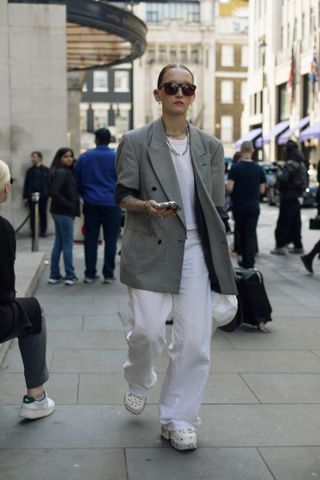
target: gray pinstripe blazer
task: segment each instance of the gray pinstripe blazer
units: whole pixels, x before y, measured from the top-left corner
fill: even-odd
[[[122,282],[134,288],[160,292],[179,293],[183,262],[186,231],[184,214],[182,209],[175,217],[153,218],[144,213],[127,211],[122,242],[120,277]],[[117,151],[116,167],[118,178],[118,185],[137,192],[136,196],[143,200],[153,199],[158,202],[173,200],[182,206],[181,194],[175,170],[169,150],[165,144],[166,138],[162,120],[158,120],[143,127],[130,131],[124,135]],[[236,294],[236,289],[233,271],[228,249],[224,225],[215,206],[224,206],[224,165],[222,144],[218,140],[189,124],[190,144],[196,191],[207,229],[208,243],[216,276],[222,294]]]

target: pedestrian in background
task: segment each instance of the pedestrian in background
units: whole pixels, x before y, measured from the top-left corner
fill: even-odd
[[[54,244],[51,255],[50,276],[48,283],[53,284],[59,283],[63,281],[67,285],[73,285],[77,280],[73,263],[73,254],[74,218],[80,215],[80,206],[79,197],[73,172],[74,156],[73,151],[69,148],[63,147],[57,151],[50,167],[50,194],[52,199],[50,210],[54,221],[55,231],[55,237]],[[60,258],[62,252],[65,271],[65,277],[63,278],[60,272]]]
[[[299,254],[303,253],[303,247],[301,235],[301,221],[300,206],[303,200],[303,193],[307,185],[307,174],[305,164],[305,159],[296,142],[292,140],[288,140],[286,147],[286,161],[283,169],[277,179],[277,183],[279,187],[280,197],[280,201],[279,214],[275,231],[276,246],[271,252],[272,254],[283,255],[287,254],[286,245],[292,242],[294,246],[288,250],[290,253]]]
[[[18,338],[18,343],[24,367],[24,374],[27,390],[19,410],[19,415],[26,419],[38,419],[49,415],[54,412],[55,405],[54,401],[48,397],[44,390],[43,385],[49,378],[46,363],[46,324],[41,308],[36,298],[16,298],[14,265],[16,253],[16,241],[13,227],[6,219],[0,216],[0,343],[13,338]],[[7,200],[13,180],[6,163],[0,160],[0,204]]]
[[[233,164],[229,173],[227,185],[227,191],[231,194],[232,200],[232,208],[235,224],[234,228],[235,234],[236,252],[242,256],[238,263],[244,268],[253,268],[255,263],[255,256],[257,248],[257,237],[256,230],[260,213],[260,196],[265,192],[266,179],[264,171],[257,163],[252,160],[254,149],[251,141],[246,141],[242,143],[240,150],[240,158],[237,163]]]
[[[85,255],[85,262],[84,283],[92,283],[98,279],[97,270],[97,257],[99,232],[102,225],[104,238],[104,258],[102,271],[103,279],[103,283],[112,283],[115,279],[114,274],[115,264],[116,248],[121,226],[121,209],[115,203],[116,174],[115,167],[115,151],[108,147],[111,137],[110,131],[105,128],[100,128],[95,133],[95,138],[96,148],[90,150],[80,155],[75,168],[78,190],[84,201],[83,209],[85,233],[84,245]]]
[[[227,300],[235,299],[236,289],[224,224],[219,215],[218,209],[223,216],[224,194],[224,157],[222,144],[216,139],[198,129],[186,121],[187,113],[195,99],[196,88],[192,72],[184,65],[170,64],[161,70],[153,97],[162,107],[162,116],[152,123],[127,133],[123,137],[117,152],[117,201],[127,211],[122,242],[121,267],[121,281],[128,286],[130,331],[127,337],[129,349],[127,362],[123,365],[128,387],[125,397],[125,406],[132,414],[140,414],[145,407],[147,394],[157,381],[154,365],[165,344],[165,321],[173,315],[172,339],[168,351],[170,360],[161,391],[159,405],[161,435],[180,451],[197,448],[196,426],[201,422],[198,416],[209,374],[212,324],[212,289]],[[165,201],[175,201],[177,205],[161,206]]]
[[[27,170],[24,183],[23,196],[24,202],[28,205],[30,213],[30,222],[32,237],[34,237],[35,231],[35,217],[34,206],[35,204],[32,200],[32,194],[38,191],[40,195],[39,202],[39,214],[40,236],[45,237],[47,230],[47,207],[49,195],[49,168],[43,165],[43,157],[42,153],[38,151],[31,152],[32,167]]]

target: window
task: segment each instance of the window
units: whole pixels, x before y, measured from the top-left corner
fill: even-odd
[[[232,142],[233,140],[233,117],[231,116],[221,116],[221,130],[220,135],[221,141],[226,142]]]
[[[124,70],[116,70],[114,74],[114,91],[117,92],[128,92],[129,90],[129,72]]]
[[[107,92],[108,90],[108,75],[107,71],[106,71],[100,70],[102,71],[94,71],[93,74],[93,91],[96,92]]]
[[[246,81],[242,81],[241,84],[241,103],[244,104],[245,104],[247,97],[247,83]]]
[[[93,105],[92,103],[93,115],[93,126],[94,130],[98,129],[99,128],[108,128],[108,111],[111,105],[107,104],[99,103],[94,103]]]
[[[233,103],[233,81],[228,80],[225,80],[221,81],[221,103]]]
[[[200,63],[199,62],[199,53],[198,49],[192,49],[191,52],[191,63],[196,64]]]
[[[146,8],[147,8],[146,13],[147,22],[157,23],[163,21],[178,20],[183,21],[186,23],[200,23],[200,4],[192,2],[177,2],[175,3],[147,3]]]
[[[248,67],[248,46],[242,46],[241,51],[241,66],[244,67]]]
[[[187,50],[188,49],[185,48],[181,49],[180,54],[180,59],[181,63],[187,63],[188,61],[188,55]]]
[[[176,48],[172,46],[171,48],[170,46],[169,57],[169,61],[173,63],[175,63],[177,60],[177,52]]]
[[[163,62],[168,63],[167,60],[167,53],[166,46],[160,46],[159,49],[159,62],[161,63]]]
[[[146,53],[147,61],[148,64],[155,62],[156,53],[155,50],[155,46],[149,46]]]
[[[224,66],[229,67],[234,66],[234,50],[233,46],[226,45],[222,45],[221,48],[221,65]]]

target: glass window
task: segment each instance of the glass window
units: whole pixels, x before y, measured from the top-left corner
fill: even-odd
[[[245,104],[247,97],[247,83],[246,81],[242,81],[241,84],[241,103],[244,104]]]
[[[129,90],[129,72],[124,70],[116,70],[114,74],[114,91],[117,92],[128,92]]]
[[[220,137],[221,141],[226,142],[232,142],[233,140],[233,117],[231,116],[221,116],[221,126],[220,124],[221,132]]]
[[[187,23],[200,23],[200,4],[195,2],[181,2],[177,3],[146,3],[146,14],[147,22],[155,23],[164,21],[169,20],[181,20]]]
[[[187,63],[188,61],[188,55],[187,50],[188,49],[184,48],[180,50],[180,59],[181,63]]]
[[[80,130],[81,132],[85,132],[88,130],[87,119],[87,110],[88,112],[89,105],[85,103],[81,103],[80,106]]]
[[[155,62],[156,53],[155,46],[149,46],[146,53],[147,61],[148,63],[152,63]]]
[[[170,62],[175,63],[177,60],[177,49],[174,47],[170,47],[169,54],[169,60]]]
[[[108,106],[104,104],[100,104],[96,103],[91,105],[94,113],[94,121],[93,119],[94,125],[94,130],[98,129],[99,128],[108,128]]]
[[[234,66],[234,50],[233,46],[227,45],[222,45],[221,48],[221,65],[224,66],[229,67]]]
[[[221,81],[221,103],[233,103],[233,81],[228,80],[225,80]]]
[[[128,131],[130,127],[129,125],[130,115],[130,108],[131,108],[129,104],[116,104],[115,107],[115,125],[117,133],[117,135],[122,134]]]
[[[191,50],[191,57],[190,59],[191,63],[196,64],[200,63],[199,62],[199,50],[194,48],[194,49]]]
[[[242,46],[241,51],[241,66],[244,67],[248,67],[248,46]]]
[[[99,70],[93,72],[93,91],[96,92],[107,92],[108,90],[108,75],[107,71]]]
[[[159,62],[161,63],[163,62],[168,63],[167,58],[167,51],[166,46],[160,46],[159,49]]]

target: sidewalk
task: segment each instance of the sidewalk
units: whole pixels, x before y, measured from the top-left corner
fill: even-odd
[[[87,286],[81,282],[73,287],[47,284],[48,270],[43,273],[36,294],[46,312],[48,331],[48,364],[52,375],[46,388],[57,404],[57,410],[51,417],[34,422],[20,421],[16,411],[24,390],[21,362],[16,342],[10,348],[0,370],[0,480],[33,480],[38,477],[53,480],[304,480],[320,477],[320,263],[316,258],[314,263],[315,275],[311,276],[305,272],[298,255],[279,257],[268,254],[274,245],[273,233],[278,209],[264,205],[259,225],[259,254],[256,267],[262,271],[273,309],[273,320],[263,332],[245,326],[232,333],[216,332],[212,344],[213,363],[201,415],[203,422],[199,432],[199,449],[193,452],[180,454],[159,437],[157,402],[161,381],[168,362],[164,352],[157,365],[160,381],[148,398],[147,410],[138,418],[126,412],[122,402],[125,386],[122,373],[122,365],[126,358],[126,288],[118,282],[112,285],[95,284]],[[316,211],[304,209],[303,216],[305,249],[309,250],[318,239],[320,233],[308,230],[307,221]],[[79,278],[83,279],[83,248],[78,244],[75,248],[75,261]],[[53,241],[50,237],[41,241],[40,248],[49,253]],[[17,242],[20,250],[27,249],[27,240],[22,239]]]

